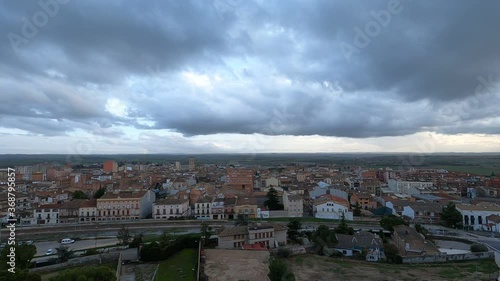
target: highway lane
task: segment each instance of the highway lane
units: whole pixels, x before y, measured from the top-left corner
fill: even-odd
[[[62,244],[59,242],[53,241],[41,242],[37,242],[33,244],[37,247],[37,252],[36,256],[45,255],[48,249],[53,249],[55,255],[55,249],[61,246],[67,246],[73,250],[80,250],[92,248],[96,247],[100,247],[114,245],[118,244],[118,239],[114,238],[109,238],[107,239],[84,240],[76,241],[71,244]]]

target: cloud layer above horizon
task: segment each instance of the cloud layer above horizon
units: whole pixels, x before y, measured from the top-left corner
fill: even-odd
[[[189,153],[212,152],[417,151],[422,140],[434,142],[435,151],[500,151],[500,34],[499,1],[384,1],[342,1],[271,1],[213,0],[207,1],[39,1],[0,1],[0,59],[0,153],[138,153],[142,152]]]

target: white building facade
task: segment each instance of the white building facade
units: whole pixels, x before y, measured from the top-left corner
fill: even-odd
[[[405,194],[409,195],[414,194],[418,194],[425,193],[426,190],[434,188],[433,187],[433,183],[431,182],[422,182],[406,181],[402,181],[392,179],[388,181],[388,185],[389,189],[397,193]]]
[[[174,198],[168,198],[159,200],[153,204],[153,210],[152,217],[155,219],[170,219],[184,217],[189,217],[191,214],[191,210],[189,204],[189,200],[178,199]]]
[[[37,224],[57,224],[59,221],[59,207],[54,204],[48,204],[44,205],[41,205],[34,210],[34,220],[35,220]]]
[[[455,207],[462,215],[462,222],[464,227],[468,227],[474,229],[472,230],[492,231],[500,232],[500,229],[497,227],[492,227],[495,222],[489,222],[487,217],[494,215],[500,216],[500,206],[496,205],[488,204],[481,204],[473,205],[459,204]]]
[[[353,220],[353,213],[349,211],[347,200],[344,202],[337,200],[331,199],[326,197],[317,199],[314,203],[314,212],[316,218],[331,219],[339,220],[344,216],[346,220]]]

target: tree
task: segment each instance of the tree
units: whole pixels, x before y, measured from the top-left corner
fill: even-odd
[[[105,194],[106,190],[106,188],[102,187],[98,189],[94,196],[94,198],[98,199],[99,198],[100,198]]]
[[[37,250],[35,245],[30,245],[25,244],[19,245],[14,246],[15,251],[16,265],[16,269],[20,269],[20,270],[29,268],[32,260],[36,254]],[[7,262],[11,259],[6,256],[10,254],[10,247],[12,246],[6,245],[1,252],[0,257],[0,269],[7,269],[8,267]]]
[[[129,248],[138,248],[139,246],[142,242],[143,238],[143,234],[141,233],[137,234],[139,235],[135,235],[132,241],[131,243],[130,241]]]
[[[267,199],[264,203],[265,206],[270,210],[283,210],[283,205],[279,203],[279,199],[277,191],[273,188],[271,187],[267,193],[266,195]]]
[[[235,223],[235,226],[247,226],[248,224],[248,215],[242,214],[238,214],[237,217],[237,219]]]
[[[472,245],[471,243],[470,250],[472,252],[488,252],[488,248],[484,244],[474,243]]]
[[[289,271],[287,264],[283,261],[279,259],[275,258],[271,258],[269,266],[269,272],[268,277],[269,277],[271,281],[294,281],[295,279],[293,273]]]
[[[111,268],[102,266],[98,267],[94,266],[86,266],[84,267],[80,267],[66,270],[60,273],[56,276],[49,279],[49,281],[116,281],[116,274]]]
[[[89,248],[91,249],[87,249],[84,253],[83,256],[88,256],[95,255],[99,254],[99,251],[95,248]]]
[[[443,209],[441,216],[442,221],[445,226],[448,227],[454,228],[461,224],[462,220],[462,216],[460,212],[456,209],[456,207],[454,203],[450,201]]]
[[[87,195],[82,191],[80,190],[78,190],[73,193],[73,199],[88,199]]]
[[[381,238],[383,243],[387,243],[388,241],[383,231],[384,230],[379,230],[379,233],[378,234],[380,238]]]
[[[361,207],[359,203],[360,202],[356,202],[353,208],[353,215],[356,216],[361,216],[362,212],[361,211]]]
[[[313,232],[312,237],[312,242],[318,246],[325,247],[331,247],[337,244],[337,239],[334,231],[332,231],[325,225],[321,225]]]
[[[297,238],[301,236],[300,229],[301,231],[302,225],[300,219],[294,218],[292,219],[291,219],[287,226],[288,228],[287,232],[288,236],[289,239],[293,241],[297,241]]]
[[[427,229],[420,224],[418,223],[416,223],[415,226],[415,230],[423,235],[424,235],[425,238],[428,239],[428,235],[429,233]]]
[[[56,249],[56,254],[58,257],[59,262],[65,262],[74,257],[74,250],[70,250],[69,247],[65,246],[61,246],[57,248]]]
[[[212,229],[206,222],[202,223],[200,233],[201,231],[201,236],[203,240],[203,243],[205,246],[209,244],[211,235],[212,235]]]
[[[390,243],[386,243],[385,245],[384,243],[384,253],[386,257],[387,261],[388,261],[391,263],[402,263],[402,259],[399,253],[398,249],[396,245]]]
[[[404,220],[401,218],[394,215],[387,215],[389,216],[385,216],[380,220],[380,224],[383,228],[392,232],[395,229],[392,227],[399,225],[408,225],[408,223]]]
[[[129,231],[128,227],[122,226],[122,228],[118,231],[117,236],[118,241],[119,239],[119,244],[124,245],[128,245],[129,242],[131,238],[131,235]]]
[[[342,213],[342,216],[338,226],[334,229],[334,232],[340,234],[344,234],[351,235],[354,233],[354,229],[353,228],[348,226],[345,217],[344,213]]]
[[[167,247],[169,244],[175,240],[173,235],[172,235],[165,230],[164,230],[160,236],[158,240],[158,242],[159,244],[162,249]]]

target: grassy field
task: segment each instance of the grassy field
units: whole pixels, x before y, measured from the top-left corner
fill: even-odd
[[[335,280],[355,281],[360,280],[379,280],[394,281],[398,280],[409,281],[423,281],[458,280],[462,281],[477,280],[492,280],[493,277],[499,270],[497,266],[493,260],[484,260],[461,262],[440,263],[428,264],[403,264],[399,265],[383,263],[371,263],[360,261],[325,257],[313,255],[303,255],[288,258],[286,261],[293,272],[297,281],[314,280],[320,281]]]
[[[500,175],[500,167],[498,166],[478,165],[480,166],[439,166],[434,168],[436,168],[445,169],[449,171],[458,172],[464,172],[487,176],[491,175],[492,171],[495,175]]]
[[[81,267],[86,267],[90,265],[80,265],[82,266],[78,266],[70,267],[53,271],[44,272],[40,274],[41,276],[41,280],[44,281],[48,281],[50,278],[55,276],[59,274],[59,273],[69,269],[73,269]],[[95,266],[102,266],[111,268],[114,271],[118,270],[117,269],[117,263],[115,262],[111,262],[113,263],[104,263],[100,265],[92,265]]]
[[[197,254],[196,250],[190,249],[184,249],[172,257],[165,261],[160,264],[157,275],[157,281],[192,281],[196,280],[196,276]]]

